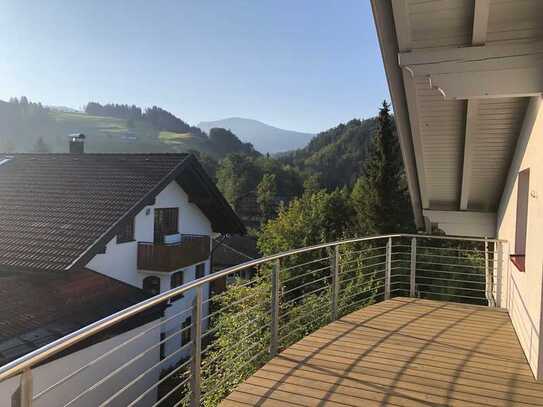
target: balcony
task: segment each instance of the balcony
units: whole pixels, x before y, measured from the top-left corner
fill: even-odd
[[[517,339],[507,312],[503,309],[505,280],[502,268],[508,262],[503,241],[487,239],[468,239],[415,235],[388,235],[347,240],[298,249],[251,261],[195,280],[99,321],[0,368],[0,389],[8,384],[24,398],[26,405],[103,406],[266,405],[341,406],[402,405],[480,405],[491,406],[542,405],[543,383],[535,381]],[[119,341],[110,349],[62,370],[48,368],[56,354],[62,359],[81,343],[97,334],[174,297],[186,293],[192,293],[193,305],[168,317],[154,321],[136,334]],[[222,293],[210,299],[205,298],[205,286],[216,279],[234,275],[251,268],[259,270],[248,279],[237,280]],[[184,321],[190,316],[190,322],[159,336],[155,331],[174,318]],[[186,342],[159,357],[158,348],[181,336],[188,337]],[[171,359],[182,352],[189,355],[171,367]]]
[[[166,272],[170,272],[207,260],[210,255],[210,240],[209,236],[201,235],[189,235],[183,234],[181,238],[180,242],[171,244],[157,244],[149,242],[138,242],[138,269]]]
[[[397,297],[351,313],[305,337],[279,354],[241,384],[222,402],[221,406],[255,406],[276,405],[319,406],[323,405],[348,406],[458,405],[481,406],[542,405],[543,383],[535,382],[519,344],[507,313],[502,310],[479,306],[401,297]]]

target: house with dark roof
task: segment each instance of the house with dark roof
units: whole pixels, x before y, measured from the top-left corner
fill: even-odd
[[[258,251],[256,238],[251,236],[233,235],[220,237],[220,239],[212,239],[212,272],[218,272],[229,267],[231,267],[261,257],[261,253]],[[214,280],[211,288],[214,295],[219,294],[226,290],[227,283],[235,281],[238,277],[247,278],[254,274],[255,269],[246,270],[238,275],[234,275]]]
[[[69,154],[16,154],[0,156],[0,295],[4,304],[0,311],[0,366],[82,327],[148,298],[211,272],[211,237],[217,234],[245,233],[244,226],[193,155],[184,154],[84,154],[82,147]],[[105,352],[124,334],[132,338],[137,330],[146,333],[140,337],[155,336],[150,342],[162,344],[147,357],[156,358],[156,375],[179,362],[187,353],[178,351],[188,340],[190,317],[191,295],[173,297],[168,305],[128,321],[114,332],[105,332],[75,354],[65,355],[50,363],[65,364],[69,358],[91,357]],[[138,354],[138,342],[124,357],[133,357]],[[205,299],[209,298],[210,292],[208,287],[202,291]],[[91,373],[88,380],[97,378]]]

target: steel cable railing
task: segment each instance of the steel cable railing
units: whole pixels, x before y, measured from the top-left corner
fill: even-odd
[[[0,368],[0,385],[9,380],[18,382],[23,407],[38,405],[73,406],[85,405],[114,406],[121,405],[136,406],[215,405],[239,383],[279,352],[320,327],[364,306],[397,296],[407,296],[499,306],[503,242],[490,239],[471,239],[416,235],[387,235],[328,243],[291,251],[248,262],[188,283],[88,326]],[[161,304],[169,304],[170,298],[193,292],[194,300],[190,307],[146,324],[140,331],[59,377],[43,379],[39,376],[55,357],[60,358],[81,342]],[[225,291],[204,300],[203,290],[211,281],[232,276],[234,280]],[[246,279],[239,276],[245,270],[253,270]],[[190,314],[190,324],[182,325],[186,314]],[[137,346],[140,340],[149,337],[153,340]]]

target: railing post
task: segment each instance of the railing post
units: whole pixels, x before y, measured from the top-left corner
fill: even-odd
[[[20,377],[20,385],[19,389],[20,401],[20,407],[32,407],[33,389],[33,381],[32,372],[31,368],[26,368],[22,373]]]
[[[392,240],[393,239],[389,238],[388,239],[386,247],[386,255],[385,278],[385,286],[384,299],[386,300],[390,299],[391,279],[391,266],[392,244]]]
[[[417,247],[416,238],[412,238],[411,242],[411,246],[410,269],[410,297],[415,297],[416,295],[416,257]]]
[[[278,351],[278,342],[279,320],[279,312],[280,282],[279,278],[280,270],[280,261],[278,258],[273,265],[271,277],[272,288],[271,299],[271,332],[270,353],[271,357],[276,356]]]
[[[489,266],[488,240],[485,236],[484,241],[485,275],[485,295],[488,302],[488,307],[493,307],[494,303],[492,295],[492,277],[490,273]]]
[[[192,346],[191,369],[191,407],[199,407],[201,398],[201,342],[202,328],[201,324],[202,312],[202,285],[195,287],[195,297],[193,301],[192,316],[192,328],[191,332]]]
[[[331,272],[332,282],[331,310],[331,320],[334,321],[337,319],[337,309],[338,301],[339,281],[339,244],[334,247],[334,255],[332,263]]]

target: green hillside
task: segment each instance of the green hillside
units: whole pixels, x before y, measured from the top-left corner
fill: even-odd
[[[144,111],[136,106],[90,104],[97,114],[87,108],[86,112],[64,111],[60,109],[51,109],[30,101],[25,96],[18,99],[14,98],[8,102],[0,101],[0,152],[66,152],[68,148],[68,135],[75,133],[82,133],[86,135],[86,152],[199,152],[218,160],[230,153],[241,152],[251,152],[252,147],[243,143],[232,133],[223,129],[211,132],[209,137],[198,128],[189,125],[169,112],[155,106]]]
[[[49,111],[49,114],[60,134],[68,135],[77,132],[84,133],[87,137],[87,152],[94,152],[168,152],[180,152],[198,148],[199,141],[194,142],[191,133],[185,135],[183,144],[173,144],[161,137],[159,132],[143,121],[139,121],[131,123],[127,120],[111,117],[90,115],[85,113],[78,113]],[[65,146],[56,144],[53,148],[62,150]]]
[[[364,120],[355,119],[320,133],[312,139],[306,147],[292,152],[286,153],[277,158],[282,162],[297,168],[304,177],[314,176],[320,185],[331,190],[337,187],[347,186],[351,187],[360,175],[367,157],[372,134],[377,130],[377,122],[376,117]]]

